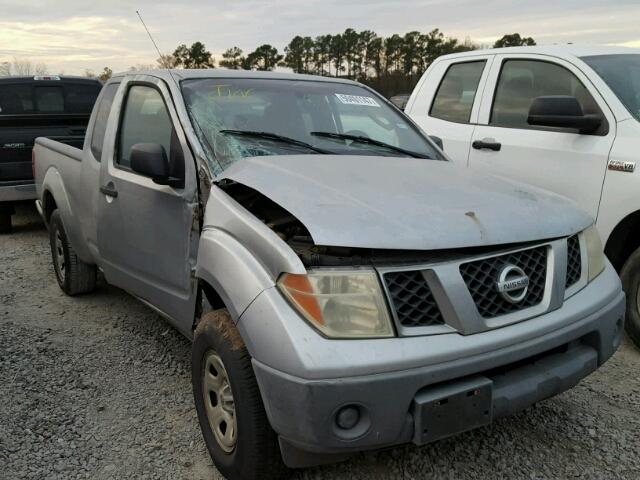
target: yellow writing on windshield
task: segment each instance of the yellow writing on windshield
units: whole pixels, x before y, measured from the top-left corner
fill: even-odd
[[[221,85],[215,85],[214,87],[213,96],[219,97],[232,98],[246,98],[250,96],[254,89],[234,89],[232,85],[223,84]]]

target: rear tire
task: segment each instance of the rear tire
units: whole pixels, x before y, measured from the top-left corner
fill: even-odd
[[[0,234],[12,233],[12,225],[11,214],[5,213],[0,213]]]
[[[280,453],[276,434],[271,427],[267,418],[251,362],[251,358],[238,331],[226,310],[219,310],[205,314],[196,330],[192,353],[192,381],[195,404],[200,425],[206,445],[217,469],[229,480],[267,480],[284,478],[286,471]],[[225,435],[232,428],[233,435]]]
[[[96,284],[97,270],[96,266],[86,263],[79,259],[75,251],[69,242],[65,231],[59,211],[55,210],[50,217],[49,224],[50,243],[55,274],[58,283],[61,289],[68,295],[72,296],[90,292],[94,290]]]
[[[626,294],[626,315],[625,328],[629,336],[636,345],[640,348],[640,247],[628,258],[623,267],[620,275],[621,277],[623,288]]]

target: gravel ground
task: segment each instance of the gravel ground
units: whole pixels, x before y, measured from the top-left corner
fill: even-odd
[[[189,373],[190,344],[153,312],[116,288],[100,283],[96,293],[75,299],[64,296],[57,287],[51,265],[47,233],[33,209],[26,205],[18,211],[16,233],[0,237],[0,479],[68,479],[79,478],[106,479],[200,479],[221,478],[212,465],[202,441],[192,400]],[[377,453],[362,454],[345,463],[292,473],[292,479],[473,479],[640,478],[640,352],[627,340],[611,361],[571,391],[540,404],[512,418],[499,420],[493,425],[421,448],[408,446]]]

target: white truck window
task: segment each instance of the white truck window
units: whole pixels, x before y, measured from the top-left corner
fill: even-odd
[[[582,57],[581,59],[587,63],[607,84],[632,115],[638,120],[640,120],[640,54],[617,54],[613,55],[601,55]]]
[[[526,129],[540,129],[540,127],[530,126],[527,121],[530,107],[534,99],[541,96],[566,95],[576,97],[581,105],[585,114],[597,113],[601,114],[600,110],[592,96],[576,76],[564,67],[547,61],[514,59],[504,61],[495,93],[490,120],[490,124],[496,126]]]
[[[475,97],[481,76],[487,61],[477,61],[453,64],[450,66],[445,74],[436,94],[430,112],[430,116],[444,120],[460,123],[468,123],[469,121]]]
[[[120,126],[117,161],[119,166],[130,169],[130,151],[132,146],[138,143],[155,143],[163,146],[168,156],[170,152],[173,128],[169,114],[159,91],[151,87],[136,85],[130,88],[127,96],[123,118]]]

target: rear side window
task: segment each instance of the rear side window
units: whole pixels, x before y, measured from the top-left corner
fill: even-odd
[[[447,70],[436,93],[430,112],[430,116],[444,120],[460,123],[468,123],[470,119],[472,109],[480,79],[486,63],[486,60],[453,64]]]
[[[167,155],[170,156],[173,127],[169,114],[160,92],[151,87],[137,85],[130,88],[127,96],[124,113],[120,126],[120,133],[118,145],[118,154],[116,160],[121,167],[130,169],[130,151],[132,146],[138,143],[154,143],[162,145]]]
[[[550,62],[535,60],[507,60],[503,64],[496,90],[490,120],[491,125],[506,127],[526,129],[540,129],[540,127],[530,126],[527,121],[530,107],[536,97],[543,96],[566,95],[576,97],[581,105],[585,114],[602,113],[594,99],[577,77],[573,73],[561,66]]]
[[[118,83],[114,83],[106,86],[97,108],[96,116],[91,138],[91,150],[95,159],[100,162],[102,153],[104,140],[109,114],[118,88],[120,84]]]

